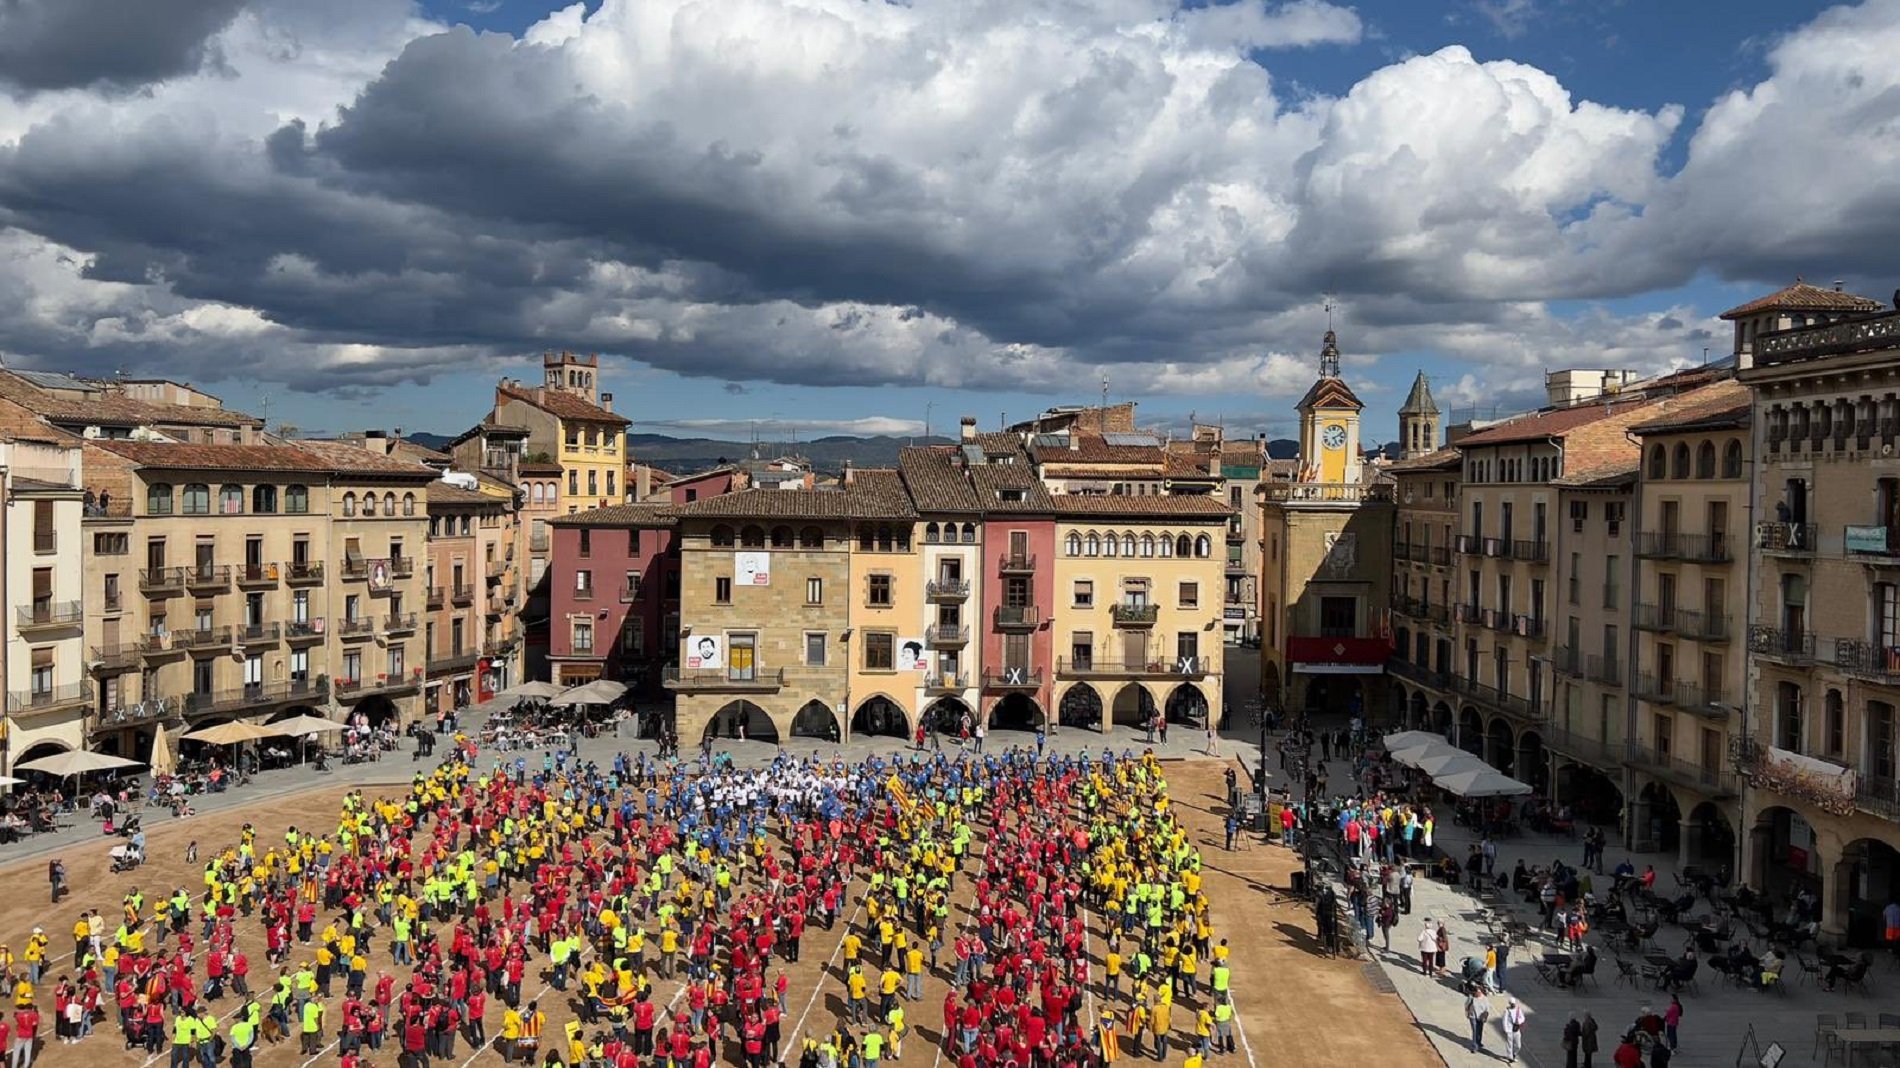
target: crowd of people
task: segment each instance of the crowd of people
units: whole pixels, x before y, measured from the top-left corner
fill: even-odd
[[[1186,1044],[1190,1068],[1235,1046],[1229,947],[1214,934],[1198,851],[1175,812],[1153,755],[1039,756],[1031,749],[828,761],[781,756],[766,768],[738,769],[720,753],[689,762],[620,756],[602,768],[554,750],[532,767],[526,754],[491,757],[461,734],[443,759],[392,796],[347,793],[332,826],[292,826],[279,837],[247,824],[232,842],[187,857],[199,870],[189,886],[143,889],[128,878],[115,915],[88,908],[74,919],[69,959],[38,929],[18,959],[0,945],[16,1011],[0,1027],[15,1068],[30,1068],[47,984],[57,1038],[73,1043],[117,1040],[175,1068],[248,1068],[258,1049],[284,1042],[348,1068],[389,1060],[413,1068],[491,1048],[504,1059],[556,1068],[707,1068],[716,1062],[866,1068],[903,1055],[930,974],[949,980],[941,1011],[943,1055],[961,1068],[1077,1068]],[[795,1018],[791,978],[809,927],[823,927],[842,960],[817,981],[836,985],[846,1009],[823,1023]]]

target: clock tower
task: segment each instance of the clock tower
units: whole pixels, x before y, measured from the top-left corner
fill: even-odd
[[[1329,329],[1324,336],[1320,357],[1320,376],[1296,407],[1300,414],[1301,481],[1335,484],[1357,484],[1363,480],[1363,460],[1360,442],[1360,415],[1363,405],[1339,375],[1339,352],[1335,333]]]

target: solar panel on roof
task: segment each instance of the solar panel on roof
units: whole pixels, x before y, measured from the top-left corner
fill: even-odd
[[[18,370],[13,373],[35,385],[45,388],[55,389],[96,391],[97,387],[78,380],[66,374],[58,372],[30,370]]]
[[[985,461],[985,455],[981,446],[973,443],[962,445],[962,450],[966,463],[973,465],[982,465]]]
[[[1067,435],[1057,434],[1038,434],[1033,436],[1031,444],[1035,447],[1042,448],[1067,448],[1069,444],[1069,439]]]
[[[1151,434],[1114,432],[1101,435],[1106,445],[1117,446],[1159,447],[1160,441]]]

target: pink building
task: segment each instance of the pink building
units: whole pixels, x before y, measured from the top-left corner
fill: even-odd
[[[602,677],[627,683],[635,692],[658,691],[660,668],[677,643],[679,576],[672,505],[651,503],[607,506],[554,518],[547,523],[550,535],[548,654],[552,682],[573,685]]]
[[[1051,616],[1055,604],[1053,582],[1055,550],[1054,503],[1035,473],[1020,438],[1014,433],[966,434],[966,450],[982,458],[966,467],[983,515],[982,604],[990,608],[983,625],[981,709],[991,727],[1029,729],[1044,723],[1051,712],[1054,668]]]

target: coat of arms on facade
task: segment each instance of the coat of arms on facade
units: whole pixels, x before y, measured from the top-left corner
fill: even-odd
[[[1350,575],[1356,567],[1356,534],[1347,532],[1330,532],[1325,535],[1327,547],[1327,553],[1322,566],[1330,575],[1342,577]]]

